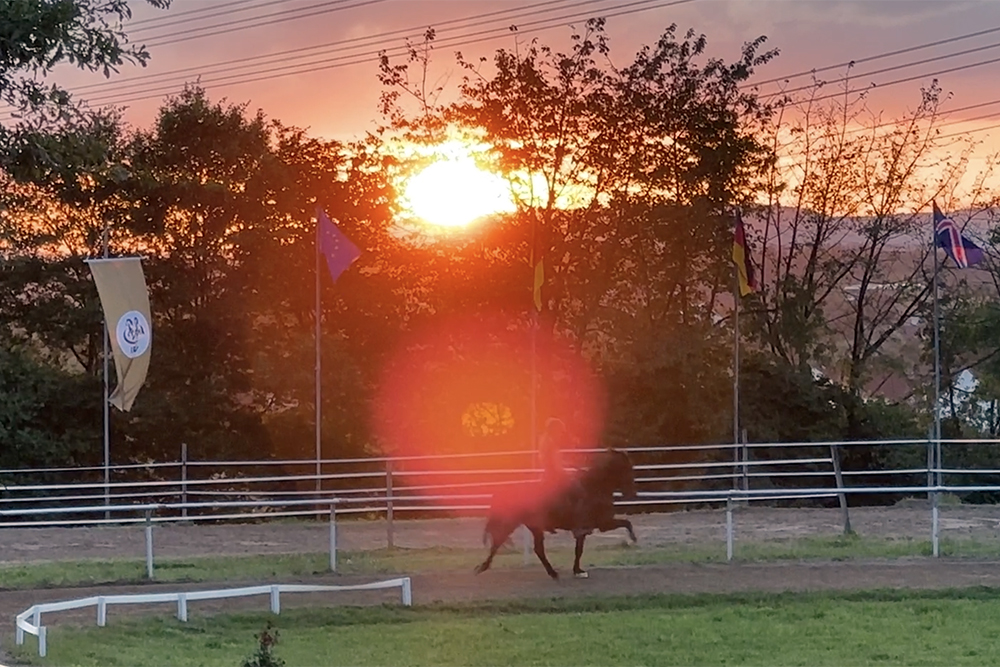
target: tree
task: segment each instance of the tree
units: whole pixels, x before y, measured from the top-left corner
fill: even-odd
[[[79,466],[94,465],[99,462],[88,444],[98,438],[100,433],[100,390],[94,377],[61,371],[35,359],[32,354],[18,347],[2,346],[0,350],[0,469],[75,465]]]
[[[42,79],[63,62],[91,71],[102,71],[107,78],[125,63],[145,64],[150,56],[143,45],[131,45],[121,23],[132,16],[128,0],[6,0],[0,8],[0,100],[17,110],[22,124],[35,129],[52,121],[67,118],[75,109],[69,94],[56,85],[44,86]],[[167,8],[171,0],[145,0],[157,8]]]
[[[755,139],[754,129],[769,111],[739,86],[777,53],[760,51],[763,37],[745,45],[737,62],[730,64],[706,56],[707,39],[690,31],[681,38],[671,25],[654,46],[642,49],[630,66],[618,70],[604,63],[610,51],[601,20],[592,20],[574,39],[569,53],[558,53],[535,42],[497,51],[491,65],[458,59],[466,73],[456,102],[442,109],[424,103],[404,124],[398,111],[392,116],[406,137],[419,136],[414,127],[428,127],[431,138],[451,132],[489,146],[482,163],[508,178],[519,211],[508,219],[513,228],[498,251],[517,273],[515,283],[524,286],[519,320],[529,308],[532,258],[542,258],[545,279],[542,311],[543,335],[567,339],[607,374],[656,356],[664,341],[696,336],[721,344],[711,332],[718,293],[729,288],[730,207],[749,193],[756,169],[767,160],[768,150]],[[719,350],[689,349],[662,364],[692,378],[686,387],[701,392],[702,382],[693,380],[704,364],[717,369]],[[716,423],[718,390],[687,397],[702,409],[703,424]],[[674,378],[662,373],[642,381],[669,383]],[[620,373],[616,386],[638,380],[632,374]],[[405,70],[395,69],[389,85],[399,85]],[[618,412],[611,419],[628,424],[634,415]],[[679,406],[668,408],[671,418],[682,419]],[[713,428],[687,430],[702,437]],[[634,391],[651,402],[649,392]],[[707,375],[723,381],[723,372]]]
[[[843,77],[843,94],[822,94],[824,83],[819,81],[801,104],[787,103],[772,132],[775,147],[781,137],[791,137],[783,148],[794,160],[774,163],[768,182],[768,202],[761,212],[761,271],[764,288],[751,315],[759,342],[790,364],[822,370],[858,398],[867,395],[890,375],[903,375],[916,382],[921,378],[916,319],[924,315],[932,287],[928,265],[932,224],[924,212],[935,197],[944,206],[965,175],[973,142],[941,134],[943,94],[936,81],[922,92],[918,108],[897,121],[885,121],[866,112],[863,95],[850,88],[850,76]],[[964,195],[973,209],[990,204],[984,181],[990,169],[985,170]],[[861,438],[861,413],[848,409],[848,437]],[[799,120],[784,121],[797,108]]]

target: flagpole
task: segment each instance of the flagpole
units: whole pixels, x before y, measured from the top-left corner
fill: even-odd
[[[739,382],[740,376],[739,313],[740,291],[738,269],[734,269],[734,341],[733,345],[734,353],[733,404],[733,436],[735,445],[739,445]]]
[[[940,466],[940,443],[941,435],[940,412],[940,326],[939,297],[937,247],[937,224],[935,219],[932,223],[933,236],[932,247],[934,269],[933,274],[933,308],[934,330],[934,403],[933,408],[935,449],[938,469]],[[940,471],[934,477],[940,485]]]
[[[322,458],[321,447],[321,314],[320,246],[319,220],[317,215],[317,226],[315,256],[315,381],[315,459],[316,491],[321,492],[321,462]]]
[[[102,335],[103,341],[103,436],[104,484],[104,501],[106,509],[105,518],[110,520],[110,429],[109,390],[109,338],[110,334],[106,317],[102,315],[103,329]],[[107,219],[105,218],[102,233],[102,257],[107,260],[109,254],[109,228]]]
[[[535,275],[538,259],[538,226],[537,215],[532,215],[532,231],[530,261],[531,265],[531,302],[530,347],[530,447],[532,454],[532,468],[536,469],[540,466],[538,447],[537,380],[537,332],[539,325],[539,309],[534,300],[535,290]],[[525,526],[523,545],[523,557],[525,565],[529,562],[531,553],[532,541],[530,533]]]

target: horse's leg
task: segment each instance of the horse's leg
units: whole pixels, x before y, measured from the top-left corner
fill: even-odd
[[[575,558],[573,568],[574,576],[578,578],[585,578],[589,577],[589,574],[583,570],[580,564],[581,559],[584,549],[585,540],[588,533],[580,531],[580,532],[575,533],[576,544],[575,545]]]
[[[558,579],[558,574],[549,561],[546,556],[544,548],[544,531],[541,527],[529,526],[534,539],[534,550],[537,556],[545,568],[550,577],[554,579]]]
[[[490,551],[486,559],[474,569],[474,573],[479,574],[487,570],[491,565],[492,561],[496,554],[511,534],[516,526],[511,526],[509,523],[491,522],[487,529],[491,538]]]
[[[612,518],[601,523],[598,529],[602,532],[606,532],[620,528],[626,528],[630,538],[633,543],[637,543],[637,537],[634,531],[631,521],[627,519],[622,519]]]

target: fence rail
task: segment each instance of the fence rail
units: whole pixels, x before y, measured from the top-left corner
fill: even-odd
[[[86,478],[104,468],[0,470],[0,528],[202,521],[242,521],[284,517],[323,517],[334,502],[340,516],[373,515],[386,516],[391,547],[393,516],[433,515],[445,512],[481,513],[488,508],[493,491],[538,477],[530,451],[477,452],[447,455],[321,460],[320,474],[299,472],[317,464],[311,460],[219,461],[189,461],[185,445],[181,460],[111,467],[111,483]],[[930,499],[939,493],[1000,493],[998,460],[980,470],[941,464],[954,446],[1000,445],[1000,440],[974,439],[941,441],[900,439],[874,442],[738,443],[625,449],[634,458],[639,498],[619,505],[641,511],[663,510],[680,505],[839,499],[846,517],[849,497],[923,495]],[[860,447],[875,448],[880,452],[907,447],[911,465],[888,469],[843,470],[835,464],[840,452]]]
[[[157,522],[172,517],[193,520],[217,519],[234,514],[226,509],[242,507],[247,518],[311,513],[295,505],[328,504],[335,496],[344,514],[379,513],[440,509],[442,504],[479,512],[495,489],[529,480],[541,472],[529,466],[532,451],[502,451],[444,455],[321,460],[320,472],[299,473],[296,469],[315,466],[315,460],[203,461],[184,460],[112,466],[110,483],[85,478],[103,468],[0,470],[0,526],[31,525],[70,525],[99,521],[101,511],[108,523],[121,506],[137,511],[146,506],[155,507]],[[770,443],[735,443],[625,449],[636,459],[637,484],[640,490],[659,491],[663,500],[685,499],[689,502],[725,502],[728,490],[794,487],[798,497],[828,498],[832,487],[844,494],[858,494],[853,482],[881,475],[884,487],[867,486],[867,494],[932,494],[931,484],[941,485],[943,475],[976,481],[975,476],[1000,475],[996,464],[985,470],[945,467],[935,462],[937,442],[902,439],[872,442]],[[906,446],[927,448],[927,465],[879,470],[835,470],[834,451],[860,447],[894,448]],[[520,457],[525,465],[471,467],[471,463],[498,457]],[[1000,440],[942,440],[939,447],[946,452],[953,445],[1000,444]],[[926,476],[926,488],[916,491],[886,480],[912,481],[918,476]],[[741,500],[784,498],[787,494],[741,495]],[[712,454],[703,460],[676,460],[679,454],[699,455]],[[413,463],[425,464],[420,470],[406,468]]]
[[[107,621],[107,607],[111,605],[121,605],[172,602],[177,604],[177,619],[185,623],[188,619],[188,602],[265,595],[270,595],[270,609],[273,614],[280,614],[280,593],[333,592],[375,590],[399,587],[402,606],[412,606],[411,581],[409,577],[353,585],[325,585],[275,584],[236,588],[164,593],[96,596],[67,601],[35,604],[15,617],[15,644],[23,645],[26,633],[38,637],[38,656],[45,657],[47,653],[47,629],[41,622],[41,614],[90,607],[97,607],[97,626],[104,627]]]

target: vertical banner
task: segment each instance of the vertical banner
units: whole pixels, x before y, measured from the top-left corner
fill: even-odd
[[[87,261],[95,280],[109,333],[117,376],[117,385],[108,400],[121,411],[129,411],[146,377],[150,360],[152,336],[150,306],[140,259],[133,257],[97,259]]]

